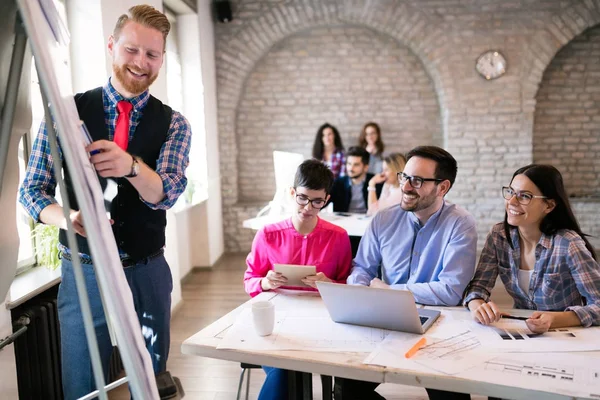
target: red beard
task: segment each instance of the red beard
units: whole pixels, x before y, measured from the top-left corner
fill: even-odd
[[[122,85],[127,91],[136,95],[140,94],[147,90],[156,79],[158,74],[152,76],[146,75],[144,79],[139,80],[132,77],[128,69],[133,72],[143,74],[147,74],[147,71],[141,71],[136,68],[132,66],[123,65],[119,66],[120,65],[113,64],[113,72],[115,76]]]

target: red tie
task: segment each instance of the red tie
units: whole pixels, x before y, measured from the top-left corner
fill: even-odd
[[[133,107],[131,103],[127,101],[118,101],[117,108],[119,113],[116,125],[114,136],[114,141],[122,150],[127,150],[129,139],[129,119],[131,111]]]

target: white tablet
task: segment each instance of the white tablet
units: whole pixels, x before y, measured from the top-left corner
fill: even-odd
[[[307,276],[316,274],[316,267],[314,266],[299,265],[287,264],[274,264],[274,271],[280,273],[289,280],[285,286],[308,287],[300,280]]]

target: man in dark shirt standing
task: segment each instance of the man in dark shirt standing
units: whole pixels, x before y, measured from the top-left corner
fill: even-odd
[[[189,162],[190,126],[184,117],[149,94],[149,88],[158,75],[164,59],[166,39],[171,26],[166,16],[151,6],[139,5],[120,16],[108,41],[108,51],[112,58],[113,74],[104,86],[74,96],[79,115],[89,129],[93,142],[85,149],[92,155],[90,159],[96,170],[102,187],[113,181],[117,189],[117,195],[108,202],[115,237],[126,277],[132,292],[136,310],[155,373],[165,371],[170,343],[170,316],[172,277],[164,256],[166,213],[185,189],[187,182],[184,173]],[[65,232],[67,225],[63,210],[54,197],[56,182],[52,173],[53,163],[45,123],[41,125],[18,198],[34,220],[61,227],[60,246],[62,260],[62,279],[58,296],[58,309],[61,333],[62,373],[65,399],[79,398],[95,390],[95,386],[71,260],[78,256],[82,266],[103,367],[107,375],[112,347],[82,218],[67,167],[63,170],[71,208],[70,219],[76,232],[79,254],[73,254],[69,248]]]

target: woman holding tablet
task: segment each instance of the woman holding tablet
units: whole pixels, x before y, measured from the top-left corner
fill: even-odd
[[[494,226],[488,236],[473,279],[467,289],[464,304],[468,306],[475,320],[486,325],[499,320],[503,316],[498,308],[490,299],[490,294],[499,274],[506,289],[513,299],[515,308],[537,310],[525,321],[530,330],[537,333],[543,333],[553,328],[600,325],[600,270],[594,250],[582,232],[569,204],[560,172],[553,166],[532,164],[516,170],[509,186],[503,187],[502,192],[505,202],[505,222]]]
[[[286,287],[287,277],[273,270],[275,264],[315,265],[317,273],[301,279],[305,290],[316,290],[316,281],[344,283],[350,272],[352,257],[349,237],[345,230],[319,218],[318,213],[326,205],[333,182],[333,174],[325,164],[312,158],[303,162],[297,169],[291,194],[296,204],[292,217],[280,222],[264,226],[255,236],[251,251],[247,258],[247,269],[244,276],[244,284],[246,292],[253,297],[264,291]],[[288,375],[286,370],[262,366],[267,376],[259,395],[259,400],[287,398]]]

